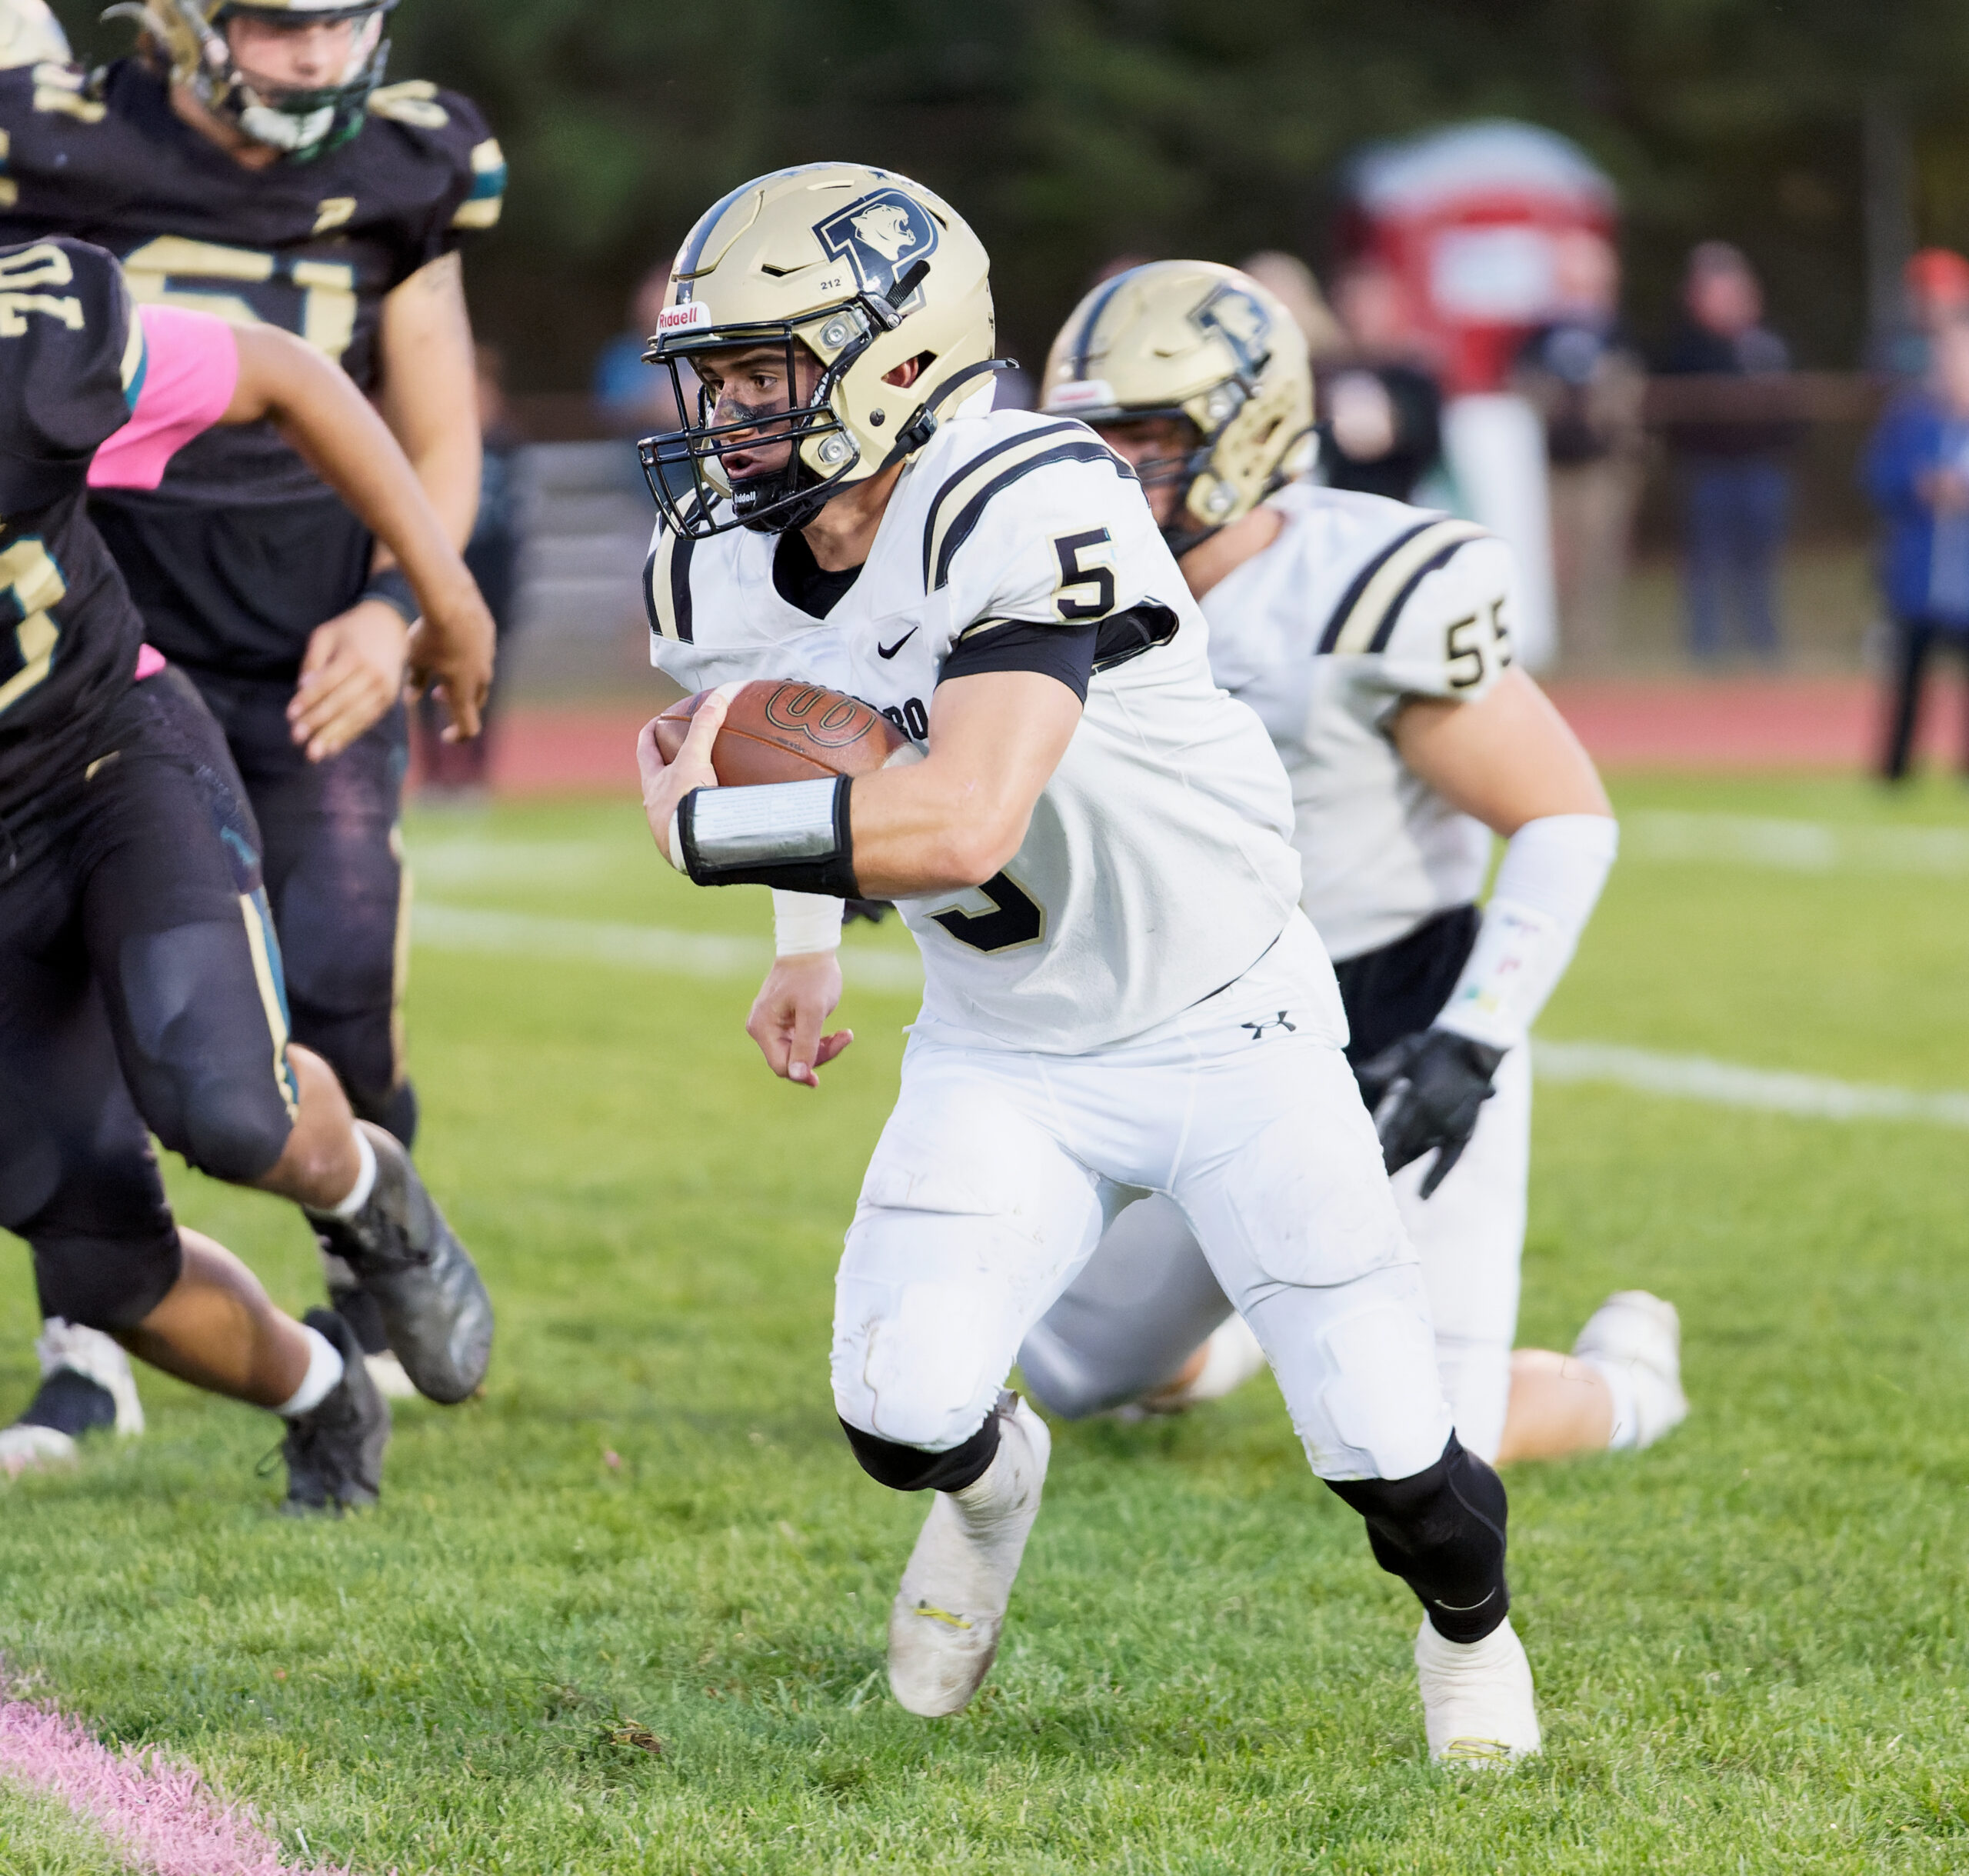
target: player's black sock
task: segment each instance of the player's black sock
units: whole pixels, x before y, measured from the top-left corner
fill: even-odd
[[[841,1424],[858,1461],[871,1478],[895,1490],[908,1491],[932,1489],[948,1492],[963,1489],[983,1475],[996,1455],[1000,1437],[1000,1414],[995,1411],[988,1415],[981,1429],[960,1446],[946,1451],[934,1452],[894,1443],[856,1428],[843,1420]]]
[[[15,1423],[45,1427],[76,1438],[95,1429],[113,1427],[116,1417],[116,1401],[108,1389],[72,1369],[64,1368],[45,1378],[34,1398]]]
[[[1504,1573],[1507,1495],[1495,1471],[1464,1449],[1453,1433],[1439,1461],[1423,1472],[1397,1481],[1327,1481],[1334,1491],[1365,1518],[1376,1562],[1406,1581],[1423,1603],[1432,1626],[1448,1641],[1467,1644],[1481,1641],[1504,1622],[1510,1604]]]

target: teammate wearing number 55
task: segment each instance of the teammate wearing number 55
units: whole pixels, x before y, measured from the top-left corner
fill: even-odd
[[[0,398],[8,448],[0,458],[0,1225],[25,1238],[65,1355],[78,1336],[126,1348],[187,1380],[285,1414],[291,1508],[339,1508],[374,1500],[389,1421],[345,1319],[324,1309],[305,1328],[277,1312],[244,1265],[172,1221],[150,1135],[215,1177],[290,1198],[363,1271],[391,1314],[392,1337],[431,1392],[457,1399],[475,1386],[490,1349],[491,1311],[473,1267],[390,1136],[360,1127],[326,1065],[288,1041],[278,944],[268,917],[254,821],[215,722],[189,683],[155,653],[85,508],[90,491],[154,485],[175,453],[215,424],[278,422],[394,545],[428,609],[412,657],[466,711],[483,689],[491,623],[461,561],[379,419],[343,376],[295,339],[170,308],[133,309],[112,256],[79,242],[0,248]],[[88,1353],[57,1370],[69,1393],[105,1370]],[[60,1442],[61,1429],[40,1421],[14,1431]]]
[[[1379,1121],[1402,1215],[1428,1281],[1444,1382],[1463,1442],[1488,1459],[1648,1444],[1684,1414],[1674,1311],[1643,1291],[1619,1292],[1589,1321],[1572,1358],[1513,1347],[1525,1223],[1531,1107],[1527,1031],[1567,965],[1614,855],[1617,828],[1590,759],[1510,651],[1515,568],[1504,544],[1458,518],[1297,480],[1312,402],[1305,355],[1284,308],[1248,276],[1211,263],[1167,261],[1131,270],[1090,294],[1055,340],[1045,379],[1045,408],[1081,415],[1135,465],[1188,584],[1208,617],[1214,675],[1264,719],[1292,779],[1305,909],[1338,964],[1356,1073]],[[1258,1361],[1181,1218],[1164,1201],[1134,1207],[1026,1345],[1021,1366],[1040,1399],[1071,1416],[1140,1400],[1170,1407],[1223,1391]],[[1508,841],[1488,908],[1476,908],[1494,833]]]
[[[890,1613],[889,1678],[902,1704],[928,1717],[964,1708],[991,1667],[1048,1466],[1044,1423],[1001,1388],[1020,1344],[1129,1198],[1153,1191],[1178,1208],[1274,1363],[1314,1470],[1364,1517],[1376,1558],[1424,1603],[1424,1704],[1434,1751],[1501,1762],[1538,1744],[1529,1667],[1507,1620],[1504,1488],[1457,1441],[1437,1378],[1427,1302],[1341,1045],[1344,1025],[1331,967],[1302,913],[1286,778],[1258,718],[1211,681],[1202,621],[1127,465],[1080,422],[990,410],[994,327],[985,253],[950,206],[905,178],[849,164],[781,171],[733,191],[686,238],[649,355],[675,374],[696,421],[645,446],[662,516],[648,572],[655,661],[691,691],[766,677],[831,685],[880,708],[922,751],[858,778],[719,788],[709,758],[726,701],[708,701],[667,768],[652,725],[641,743],[646,811],[661,851],[701,884],[764,881],[779,894],[781,955],[755,1003],[751,1028],[775,1071],[803,1083],[850,1038],[821,1034],[839,995],[839,900],[894,898],[922,948],[927,983],[895,1108],[867,1173],[838,1276],[833,1397],[855,1457],[882,1484],[936,1494]]]
[[[497,218],[505,169],[497,145],[469,101],[416,82],[382,86],[391,0],[147,0],[134,53],[90,75],[46,53],[0,72],[0,241],[74,234],[117,255],[135,298],[278,328],[305,339],[371,396],[457,544],[471,529],[481,474],[471,343],[457,248]],[[258,423],[202,435],[174,456],[156,487],[101,491],[92,510],[157,647],[196,685],[223,728],[264,835],[267,891],[285,951],[295,1037],[330,1062],[358,1114],[412,1145],[418,1108],[401,1053],[403,874],[398,825],[408,745],[401,682],[415,597],[385,548],[272,426]],[[403,1378],[385,1359],[377,1310],[333,1261],[329,1286],[389,1381]]]

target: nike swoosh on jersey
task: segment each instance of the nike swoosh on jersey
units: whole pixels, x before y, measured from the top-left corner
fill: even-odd
[[[913,628],[892,645],[883,646],[878,643],[877,648],[878,657],[885,661],[893,658],[921,628]]]

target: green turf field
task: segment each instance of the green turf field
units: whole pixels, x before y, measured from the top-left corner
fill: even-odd
[[[5,1679],[121,1740],[159,1744],[259,1811],[289,1855],[370,1872],[1054,1871],[1958,1871],[1969,1861],[1969,1135],[1941,1127],[1809,1121],[1578,1085],[1541,1095],[1524,1339],[1562,1345],[1609,1288],[1644,1284],[1681,1305],[1694,1418],[1657,1449],[1511,1473],[1516,1616],[1540,1679],[1548,1752],[1513,1777],[1474,1785],[1427,1767],[1409,1656],[1415,1605],[1371,1564],[1356,1519],[1308,1475],[1270,1382],[1176,1422],[1064,1428],[998,1670],[969,1714],[925,1724],[888,1700],[881,1654],[885,1610],[922,1508],[863,1479],[834,1424],[825,1377],[831,1267],[862,1165],[888,1105],[910,1001],[897,990],[850,992],[858,1043],[818,1096],[769,1082],[743,1035],[745,947],[670,950],[724,976],[666,972],[611,928],[759,935],[763,895],[694,894],[655,861],[633,804],[422,816],[410,832],[439,945],[418,952],[411,1035],[427,1116],[421,1161],[485,1265],[503,1314],[489,1396],[465,1409],[402,1411],[379,1511],[299,1527],[273,1516],[272,1421],[145,1375],[151,1437],[0,1492]],[[1638,835],[1544,1032],[1924,1089],[1969,1088],[1969,862],[1908,865],[1896,827],[1969,827],[1969,802],[1942,783],[1889,804],[1851,784],[1674,781],[1622,788]],[[278,1205],[181,1178],[184,1216],[234,1245],[297,1309],[318,1298],[302,1226]],[[1663,854],[1664,815],[1808,820],[1840,834],[1824,868]],[[74,1875],[115,1867],[52,1808],[0,1789],[0,1868]],[[25,1398],[34,1321],[23,1256],[0,1284],[0,1398]],[[855,951],[908,952],[895,926],[851,938]]]

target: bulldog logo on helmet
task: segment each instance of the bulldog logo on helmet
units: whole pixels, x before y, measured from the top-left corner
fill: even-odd
[[[872,295],[886,296],[900,275],[935,251],[938,241],[937,224],[927,212],[901,189],[888,187],[861,198],[815,226],[815,233],[830,258],[846,257],[854,267],[863,291]],[[908,304],[912,307],[921,296],[912,295]]]
[[[1271,322],[1264,308],[1252,295],[1231,285],[1221,285],[1191,315],[1193,323],[1206,333],[1216,332],[1228,342],[1244,372],[1254,374],[1261,370],[1271,352],[1268,342]]]

